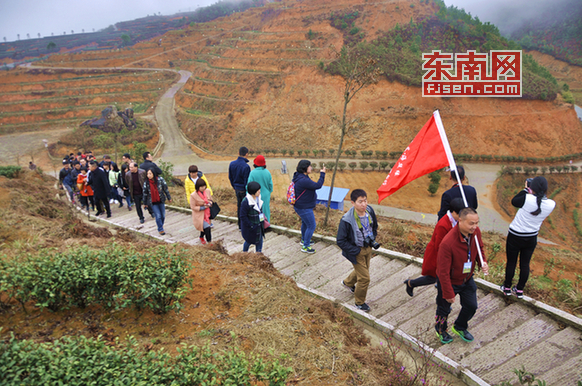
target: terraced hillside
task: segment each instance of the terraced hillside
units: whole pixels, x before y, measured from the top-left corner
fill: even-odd
[[[158,39],[117,50],[53,55],[40,63],[44,66],[72,68],[159,69],[186,70],[193,74],[175,98],[175,109],[178,121],[185,136],[200,147],[217,153],[232,154],[243,144],[258,149],[301,149],[334,147],[339,141],[339,134],[334,120],[342,111],[343,78],[327,74],[322,68],[334,58],[334,50],[340,48],[346,40],[361,39],[369,41],[398,26],[435,13],[439,5],[429,0],[368,2],[359,0],[323,1],[284,0],[204,23],[196,23],[165,34],[160,45]],[[434,110],[439,108],[454,152],[472,154],[528,156],[533,152],[539,157],[578,153],[582,147],[579,124],[574,109],[559,98],[554,101],[524,100],[493,98],[421,98],[421,89],[382,79],[378,83],[363,90],[347,109],[350,118],[359,120],[359,126],[349,131],[344,145],[346,149],[361,150],[402,151]],[[337,15],[355,15],[347,28],[338,27]]]
[[[142,113],[151,109],[160,96],[174,79],[176,75],[170,72],[162,71],[101,70],[77,71],[54,69],[40,69],[28,70],[20,69],[0,73],[0,133],[4,134],[16,132],[41,130],[53,127],[77,126],[83,121],[100,115],[102,110],[109,105],[116,105],[121,109],[132,106],[136,113]]]

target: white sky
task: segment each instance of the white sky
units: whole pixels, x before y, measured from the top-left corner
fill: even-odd
[[[39,32],[42,37],[54,35],[71,34],[71,30],[80,33],[83,29],[87,32],[97,31],[115,23],[143,17],[161,12],[162,15],[170,15],[178,12],[193,11],[199,6],[206,6],[217,2],[214,0],[96,0],[92,1],[82,0],[0,0],[0,41],[4,42],[4,36],[9,41],[17,40],[17,34],[21,34],[19,39],[24,40],[29,33],[31,38],[37,38]]]
[[[8,41],[17,40],[17,34],[20,34],[20,40],[26,39],[27,33],[32,38],[37,38],[40,32],[41,37],[54,35],[70,34],[72,29],[79,34],[83,29],[88,32],[105,28],[112,24],[123,21],[131,20],[160,12],[164,15],[168,15],[183,11],[193,11],[199,6],[205,6],[215,3],[217,0],[96,0],[92,1],[82,0],[0,0],[0,42],[5,36]],[[496,21],[501,24],[505,23],[512,24],[545,6],[565,0],[444,0],[447,5],[452,4],[464,9],[484,21]],[[315,2],[319,0],[306,0]]]

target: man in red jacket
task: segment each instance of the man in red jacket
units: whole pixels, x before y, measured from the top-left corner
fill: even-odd
[[[453,338],[447,333],[447,318],[451,311],[451,305],[455,300],[457,293],[460,298],[461,310],[452,328],[453,333],[458,334],[465,342],[471,342],[474,338],[468,331],[468,322],[474,315],[477,309],[476,285],[473,279],[473,273],[477,262],[480,266],[477,248],[481,248],[483,259],[485,259],[481,237],[481,233],[478,227],[479,217],[476,211],[471,208],[465,208],[460,211],[458,224],[445,236],[440,245],[437,257],[437,286],[438,294],[436,299],[437,307],[435,328],[441,343],[446,344],[452,342]],[[484,261],[482,268],[483,272],[488,274],[488,264]]]

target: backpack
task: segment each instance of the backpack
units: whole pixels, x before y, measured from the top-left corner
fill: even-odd
[[[295,195],[295,183],[292,181],[288,187],[287,192],[287,200],[291,205],[295,205],[296,202],[301,196],[306,191],[304,190],[299,197],[297,197]]]

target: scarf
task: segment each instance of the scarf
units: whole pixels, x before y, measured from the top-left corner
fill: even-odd
[[[161,201],[159,193],[156,182],[152,179],[148,179],[150,187],[151,196],[151,200],[152,204],[156,203],[160,203]]]
[[[260,195],[256,198],[256,201],[254,196],[248,193],[247,193],[246,197],[249,203],[249,205],[259,213],[261,213],[261,209],[263,205],[263,202]]]
[[[204,222],[208,223],[206,224],[211,224],[210,217],[210,208],[206,208],[204,211]],[[198,194],[200,198],[202,198],[204,201],[205,205],[208,205],[209,202],[207,197],[206,196],[205,192],[197,191]]]
[[[451,210],[447,211],[447,215],[451,223],[453,228],[457,225],[457,222],[453,217],[450,211]]]

